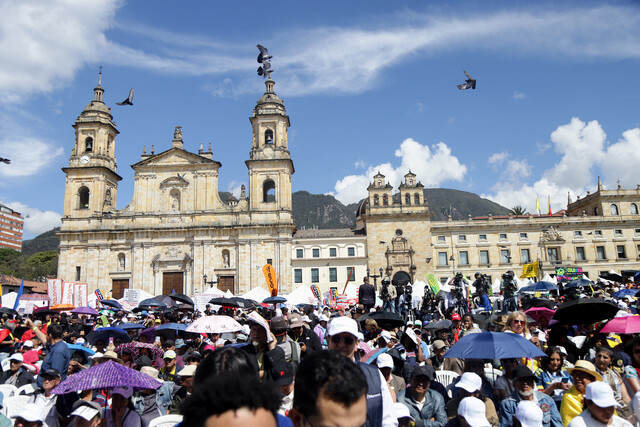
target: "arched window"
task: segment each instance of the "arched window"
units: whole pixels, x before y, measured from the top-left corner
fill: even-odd
[[[408,185],[411,186],[413,185],[413,183],[412,179],[409,179],[408,181]]]
[[[181,207],[181,195],[179,190],[174,188],[170,191],[169,196],[170,194],[170,210],[174,212],[180,211]]]
[[[637,215],[638,213],[638,208],[637,204],[633,203],[630,206],[630,213],[633,215]]]
[[[594,215],[596,216],[600,215],[600,212],[598,207],[594,207]]]
[[[118,271],[125,271],[126,267],[126,257],[124,253],[119,253],[118,256]]]
[[[389,195],[385,194],[383,196],[383,204],[384,206],[388,206],[388,196]]]
[[[411,205],[411,196],[410,194],[406,194],[405,197],[405,204],[407,205]]]
[[[414,194],[414,204],[416,205],[420,205],[420,199],[419,194],[415,193],[417,194]]]
[[[230,266],[230,254],[229,250],[225,249],[222,252],[223,269],[224,268],[229,268]]]
[[[377,182],[377,186],[380,187],[381,185],[381,180],[378,180]]]
[[[269,144],[273,143],[274,137],[273,132],[271,129],[267,129],[264,134],[265,144]]]
[[[93,140],[91,137],[87,137],[85,140],[85,152],[92,152],[93,150]]]
[[[611,203],[610,208],[611,215],[619,215],[619,213],[617,205]]]
[[[78,191],[79,205],[78,209],[89,209],[89,206],[90,192],[88,188],[83,186]]]
[[[373,200],[374,202],[374,206],[378,206],[379,204],[379,197],[378,195],[374,195]]]
[[[274,181],[270,179],[266,179],[268,180],[264,181],[263,188],[263,202],[275,202],[276,200],[276,194],[275,189],[276,187]]]

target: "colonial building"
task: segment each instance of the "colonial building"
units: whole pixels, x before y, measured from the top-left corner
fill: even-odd
[[[21,214],[2,204],[0,204],[0,247],[10,248],[19,251],[22,249],[22,242],[24,219]]]
[[[274,80],[266,79],[266,92],[258,101],[251,116],[252,138],[246,145],[250,152],[246,165],[249,173],[249,192],[243,186],[240,198],[219,199],[218,180],[221,163],[214,160],[211,146],[206,150],[201,146],[197,152],[189,151],[180,126],[176,126],[171,143],[149,141],[150,153],[143,147],[140,161],[132,166],[135,172],[133,198],[125,208],[116,210],[118,185],[121,178],[116,171],[116,139],[118,132],[110,108],[104,103],[101,76],[92,99],[74,123],[75,139],[68,166],[62,169],[66,175],[65,199],[60,238],[59,277],[64,280],[88,283],[90,290],[100,288],[106,296],[121,297],[126,288],[141,289],[154,295],[173,292],[191,294],[205,290],[216,277],[218,288],[240,294],[256,286],[266,287],[261,267],[267,263],[273,264],[283,293],[291,289],[291,245],[294,228],[291,205],[291,178],[294,168],[288,148],[289,119],[282,101],[274,92]]]

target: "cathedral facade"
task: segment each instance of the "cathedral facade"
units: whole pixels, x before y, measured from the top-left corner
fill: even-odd
[[[270,78],[265,82],[266,91],[258,101],[251,116],[252,134],[249,159],[245,162],[249,176],[249,190],[243,188],[239,200],[232,196],[225,200],[219,198],[218,180],[221,163],[213,159],[211,147],[206,150],[201,146],[196,154],[185,149],[181,127],[177,126],[167,150],[156,153],[153,144],[149,153],[143,148],[141,160],[131,166],[134,170],[134,192],[131,202],[123,209],[116,209],[118,184],[121,179],[116,170],[116,139],[118,132],[110,109],[104,102],[101,80],[94,90],[94,98],[84,109],[74,124],[75,140],[68,166],[62,169],[66,175],[64,208],[60,233],[60,251],[58,275],[62,280],[88,283],[90,292],[100,288],[107,297],[121,298],[125,289],[141,289],[153,295],[176,293],[194,294],[213,286],[239,294],[258,286],[266,287],[261,267],[268,263],[273,264],[282,292],[290,291],[292,239],[295,228],[292,214],[291,179],[294,169],[288,148],[289,119],[282,101],[274,92],[274,82]]]

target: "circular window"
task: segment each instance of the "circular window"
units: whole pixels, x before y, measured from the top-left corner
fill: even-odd
[[[402,236],[403,232],[401,229],[397,229],[395,232],[396,236]]]

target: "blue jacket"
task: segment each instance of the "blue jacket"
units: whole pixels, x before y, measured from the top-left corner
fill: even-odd
[[[169,381],[164,381],[161,386],[161,387],[156,390],[156,403],[158,410],[160,416],[166,415],[170,406],[172,402],[172,398],[174,383]],[[132,403],[137,413],[142,416],[144,409],[144,399],[141,395],[137,395],[132,398]]]
[[[47,354],[43,361],[41,368],[41,372],[50,369],[57,369],[61,376],[61,381],[66,380],[70,358],[67,344],[62,340],[53,345],[47,347]],[[42,379],[39,375],[37,382],[38,386],[42,387]]]
[[[401,403],[408,407],[411,415],[415,420],[415,426],[420,427],[444,427],[448,420],[445,409],[445,404],[444,399],[441,394],[431,389],[427,390],[425,397],[425,402],[421,410],[419,410],[417,403],[413,397],[409,387],[397,394],[397,402]],[[429,420],[434,417],[434,421]]]
[[[549,396],[539,391],[534,391],[538,406],[543,410],[543,427],[563,427],[561,416],[553,399]],[[500,427],[510,427],[514,425],[513,419],[516,411],[517,404],[522,400],[515,390],[509,397],[502,401],[499,415],[500,421],[499,423]]]

